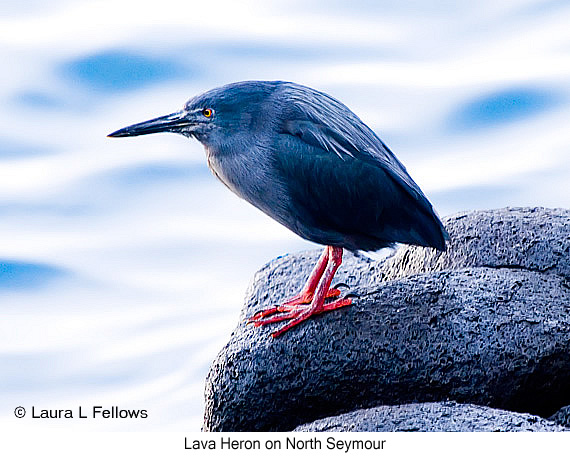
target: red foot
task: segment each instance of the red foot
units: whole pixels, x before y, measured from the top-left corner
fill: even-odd
[[[321,308],[314,310],[306,306],[293,306],[283,305],[270,310],[275,310],[273,313],[279,312],[281,314],[263,320],[259,319],[253,322],[256,327],[288,320],[292,320],[290,322],[278,330],[272,333],[272,335],[275,339],[291,328],[315,315],[350,305],[352,302],[350,298],[343,298],[329,303],[325,303]]]
[[[286,310],[292,310],[295,306],[305,310],[307,304],[311,303],[313,299],[313,293],[305,292],[291,298],[280,305],[259,311],[248,319],[248,323],[253,323],[258,320],[265,318],[278,312],[283,312]],[[329,289],[325,299],[337,297],[341,294],[340,290],[333,288]]]
[[[275,339],[291,328],[317,314],[350,305],[351,299],[343,298],[330,302],[325,301],[329,298],[337,298],[340,294],[340,290],[330,287],[333,278],[342,261],[342,247],[327,246],[324,250],[301,293],[293,298],[278,306],[260,311],[248,320],[248,323],[253,323],[256,327],[283,321],[290,320],[285,326],[271,334]]]

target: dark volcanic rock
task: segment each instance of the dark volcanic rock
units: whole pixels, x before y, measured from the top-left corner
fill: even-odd
[[[454,402],[437,402],[375,407],[356,411],[337,416],[324,418],[298,427],[294,431],[301,432],[393,432],[410,431],[433,432],[451,431],[462,432],[494,432],[498,431],[507,432],[530,431],[570,431],[569,429],[542,418],[528,414],[524,414],[468,404],[458,404]]]
[[[356,300],[352,307],[319,316],[276,340],[269,337],[270,329],[241,325],[213,364],[207,383],[206,430],[289,430],[299,424],[345,411],[376,405],[447,399],[490,405],[501,408],[551,415],[563,403],[570,403],[570,290],[561,285],[562,277],[533,272],[475,268],[463,270],[416,276],[387,283]]]
[[[244,319],[262,308],[278,303],[300,288],[320,252],[287,256],[277,259],[258,272],[247,294],[241,322],[211,367],[206,384],[205,431],[289,430],[316,419],[379,405],[453,400],[548,416],[570,401],[570,293],[568,258],[570,250],[570,211],[535,209],[494,210],[450,217],[445,225],[453,238],[447,253],[435,253],[429,249],[404,248],[407,254],[399,252],[381,263],[348,254],[335,280],[350,285],[350,292],[358,295],[352,306],[315,317],[277,339],[268,336],[276,328],[245,326]]]
[[[392,279],[420,273],[480,266],[485,267],[518,269],[559,274],[570,280],[570,211],[563,209],[529,208],[505,208],[496,210],[476,211],[454,215],[447,218],[445,224],[450,236],[447,252],[443,253],[435,250],[412,246],[404,246],[389,260],[381,271],[383,280]]]
[[[570,405],[568,406],[563,407],[552,416],[549,419],[560,425],[567,426],[565,427],[570,427]]]

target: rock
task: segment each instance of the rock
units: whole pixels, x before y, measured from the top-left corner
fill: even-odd
[[[484,267],[517,269],[558,274],[570,280],[570,211],[563,209],[529,208],[505,208],[501,209],[469,212],[450,216],[444,222],[450,236],[447,252],[443,253],[435,250],[412,246],[404,246],[387,262],[381,271],[381,280],[388,280],[420,273],[480,266]]]
[[[277,304],[300,288],[320,252],[285,256],[274,261],[257,273],[248,291],[240,323],[212,365],[207,379],[204,431],[286,431],[320,418],[380,405],[452,400],[548,416],[570,401],[570,292],[568,258],[570,247],[570,211],[537,209],[504,209],[496,211],[483,211],[449,218],[445,224],[453,239],[447,253],[434,253],[429,249],[404,247],[391,258],[378,262],[348,254],[335,280],[349,284],[351,293],[358,295],[352,306],[315,317],[276,340],[268,336],[274,327],[255,328],[244,324],[245,318],[270,305]]]
[[[549,418],[549,420],[551,420],[558,424],[563,426],[570,427],[570,405],[568,406],[562,407],[562,408]]]
[[[506,432],[529,431],[570,431],[569,429],[542,418],[528,414],[519,413],[468,404],[459,404],[455,402],[436,402],[374,407],[369,409],[358,410],[337,416],[324,418],[295,428],[295,432],[396,432],[409,431],[432,432],[452,431],[459,432],[494,432],[499,431]]]
[[[207,381],[205,429],[222,431],[287,430],[317,418],[369,406],[453,398],[458,401],[485,404],[507,409],[549,414],[558,409],[563,398],[569,399],[570,371],[570,289],[562,287],[560,277],[533,272],[475,268],[463,270],[416,276],[387,283],[357,300],[350,308],[317,317],[277,340],[268,337],[271,329],[240,326],[213,364]]]

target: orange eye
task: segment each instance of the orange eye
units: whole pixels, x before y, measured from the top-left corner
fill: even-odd
[[[212,109],[206,108],[204,109],[203,109],[202,113],[206,118],[210,118],[213,114],[213,113]]]

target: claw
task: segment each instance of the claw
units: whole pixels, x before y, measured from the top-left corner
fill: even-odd
[[[343,282],[340,282],[333,285],[333,288],[337,289],[342,287],[343,288],[350,289],[350,286],[347,284]]]
[[[264,318],[278,312],[278,309],[277,311],[278,306],[274,306],[276,307],[261,310],[257,312],[252,316],[248,319],[247,324],[253,323],[257,320]]]

